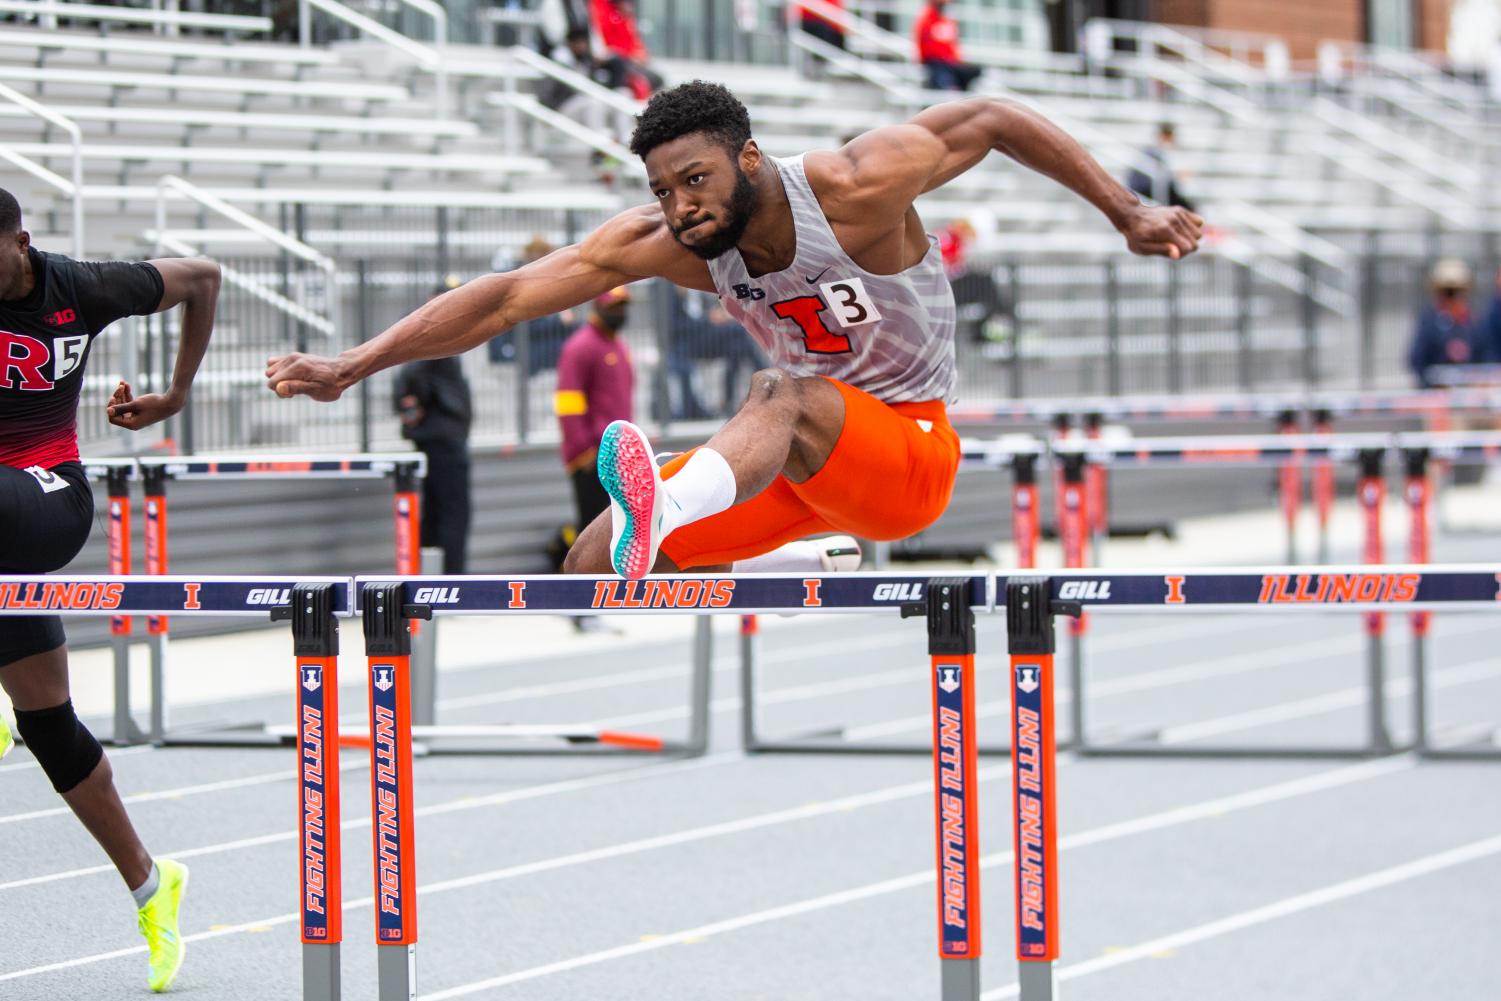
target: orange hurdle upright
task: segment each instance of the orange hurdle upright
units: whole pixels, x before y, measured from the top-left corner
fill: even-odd
[[[338,634],[333,609],[333,584],[297,585],[292,590],[290,610],[297,670],[297,724],[301,794],[299,798],[298,825],[300,843],[302,972],[304,1001],[338,1001],[341,992],[342,892],[340,786],[337,674]]]
[[[416,996],[415,954],[417,938],[413,799],[410,667],[411,638],[403,603],[403,585],[399,582],[365,583],[361,594],[364,633],[369,670],[372,812],[376,938],[378,949],[378,1001],[407,1001]]]
[[[1051,602],[1048,578],[1012,577],[1005,580],[1005,603],[1012,674],[1014,851],[1016,911],[1016,954],[1019,966],[1019,996],[1027,1001],[1052,1001],[1057,995],[1055,963],[1059,955],[1058,880],[1055,779],[1056,773],[1056,736],[1054,714],[1054,614],[1079,609]]]

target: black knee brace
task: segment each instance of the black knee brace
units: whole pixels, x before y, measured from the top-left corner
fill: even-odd
[[[59,706],[35,711],[16,710],[17,731],[58,793],[67,793],[89,776],[103,757],[102,747],[90,732],[77,718],[72,704],[70,699]]]

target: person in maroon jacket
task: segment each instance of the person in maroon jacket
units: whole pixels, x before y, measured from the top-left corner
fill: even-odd
[[[615,419],[629,419],[633,411],[634,372],[629,350],[619,332],[626,323],[631,298],[627,287],[618,287],[595,298],[588,321],[572,333],[563,345],[558,362],[555,407],[562,436],[562,459],[573,489],[577,521],[572,531],[564,530],[564,538],[571,547],[579,532],[609,507],[609,498],[597,475],[597,451],[604,429]],[[573,625],[580,633],[605,630],[596,617],[574,616]]]
[[[562,458],[573,487],[579,531],[609,507],[609,498],[598,478],[596,467],[597,448],[604,430],[613,420],[631,420],[634,373],[628,346],[618,333],[626,323],[631,298],[627,288],[619,287],[596,297],[589,320],[565,341],[559,358],[555,407],[562,435]]]
[[[211,336],[220,282],[219,266],[205,259],[161,259],[148,262],[81,262],[32,248],[16,198],[0,189],[0,574],[42,574],[62,569],[83,549],[92,523],[93,499],[78,451],[76,415],[90,347],[99,333],[121,317],[156,313],[183,304],[181,340],[171,384],[165,393],[134,396],[130,385],[120,381],[106,407],[110,424],[137,431],[180,412]],[[77,717],[71,704],[65,636],[59,616],[0,616],[0,685],[12,703],[19,733],[46,776],[112,861],[135,899],[140,930],[148,942],[151,990],[166,990],[176,976],[184,953],[176,916],[187,878],[186,867],[167,859],[153,859],[139,840],[113,783],[111,767],[99,743]],[[0,715],[0,757],[11,747],[11,733]]]

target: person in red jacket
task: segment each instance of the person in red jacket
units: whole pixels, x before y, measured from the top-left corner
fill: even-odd
[[[644,100],[663,86],[663,77],[649,66],[650,54],[640,34],[632,0],[590,0],[590,16],[602,43],[611,56],[619,58],[625,65],[627,72],[627,84],[638,99]]]
[[[914,22],[918,59],[926,71],[926,87],[935,90],[967,91],[982,71],[980,67],[964,62],[960,54],[958,23],[944,12],[950,0],[929,0]]]
[[[802,30],[828,44],[840,49],[846,49],[845,33],[844,28],[827,17],[799,4],[796,8]],[[823,0],[828,6],[843,9],[843,0]]]

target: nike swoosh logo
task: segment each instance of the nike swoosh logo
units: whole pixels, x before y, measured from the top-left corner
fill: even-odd
[[[810,283],[815,283],[833,266],[829,266],[821,271],[815,276],[810,278],[806,278],[806,281]]]

